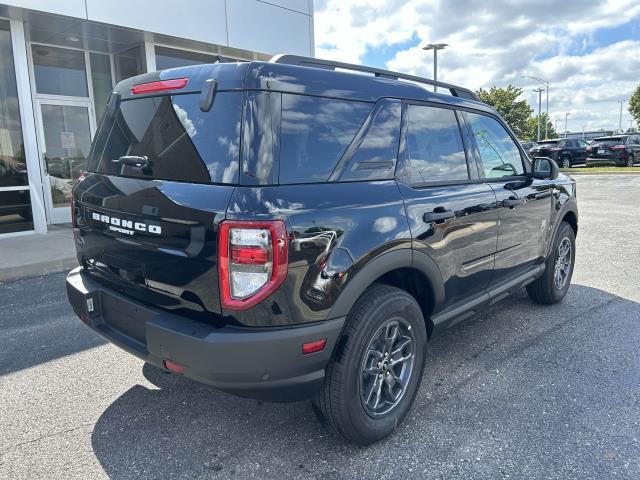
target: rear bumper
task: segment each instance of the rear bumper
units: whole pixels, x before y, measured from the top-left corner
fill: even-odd
[[[83,322],[109,341],[149,363],[164,369],[164,360],[170,360],[184,367],[184,376],[234,394],[273,401],[293,401],[308,397],[322,384],[326,367],[344,322],[344,317],[310,325],[284,328],[242,328],[226,327],[220,328],[163,311],[154,309],[123,296],[95,281],[79,267],[70,272],[66,282],[68,298],[75,312]],[[321,339],[328,340],[323,351],[306,355],[302,355],[302,344]],[[89,304],[93,304],[93,311],[89,311]]]
[[[587,157],[585,164],[588,166],[591,165],[607,165],[622,166],[626,166],[627,160],[625,156],[624,158],[617,156],[611,156],[607,157]]]

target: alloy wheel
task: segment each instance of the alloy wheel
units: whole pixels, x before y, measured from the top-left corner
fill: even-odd
[[[400,318],[391,318],[379,327],[371,339],[365,352],[361,367],[360,384],[359,388],[361,402],[367,414],[373,417],[384,416],[393,410],[403,398],[414,369],[415,349],[414,351],[415,339],[411,327],[406,321]]]
[[[554,270],[554,284],[556,289],[561,290],[565,287],[571,272],[572,260],[571,243],[568,237],[564,237],[558,247]]]
[[[571,164],[569,159],[565,158],[562,162],[563,168],[568,169],[566,168],[570,168]]]

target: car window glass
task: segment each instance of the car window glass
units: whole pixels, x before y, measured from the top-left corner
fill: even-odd
[[[484,171],[486,178],[496,178],[520,175],[524,173],[523,163],[518,149],[515,143],[506,130],[498,121],[491,117],[472,113],[468,113],[467,115],[483,166]]]
[[[432,182],[453,181],[463,181],[469,179],[466,157],[459,127],[454,110],[417,105],[408,105],[406,118],[407,126],[405,162],[398,174],[399,179],[408,184],[413,185]]]
[[[346,161],[346,165],[338,167],[341,171],[331,176],[340,180],[381,180],[393,178],[397,159],[401,120],[401,102],[397,100],[384,100],[376,106],[371,116],[370,121],[366,122],[354,143],[347,152],[348,160],[344,159],[342,163]]]
[[[372,103],[307,96],[294,94],[282,94],[282,101],[280,167],[279,178],[281,184],[325,182],[372,109]]]

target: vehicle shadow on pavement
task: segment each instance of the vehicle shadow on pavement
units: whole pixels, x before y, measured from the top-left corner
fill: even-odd
[[[564,471],[576,478],[592,476],[595,467],[603,479],[613,476],[625,461],[640,471],[637,460],[626,458],[620,442],[631,446],[636,435],[630,415],[639,392],[637,342],[640,335],[640,304],[594,288],[574,284],[562,304],[552,306],[535,305],[522,291],[431,341],[421,390],[407,419],[389,439],[367,448],[352,447],[339,440],[316,420],[309,402],[274,404],[239,398],[145,365],[142,373],[152,385],[136,385],[115,400],[99,418],[92,435],[93,450],[109,478],[283,478],[377,478],[387,476],[395,478],[434,476],[438,478],[499,475],[541,477]]]
[[[66,272],[57,274],[0,283],[0,348],[0,376],[12,373],[84,351],[104,344],[107,342],[86,327],[76,316],[67,300],[65,285]]]

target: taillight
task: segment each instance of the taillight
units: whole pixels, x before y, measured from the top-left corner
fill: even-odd
[[[591,152],[593,148],[591,146],[587,146],[589,147],[586,147],[586,151],[589,152]]]
[[[188,78],[181,78],[179,79],[172,79],[153,82],[142,84],[133,85],[130,90],[132,95],[141,94],[146,94],[165,91],[182,89],[188,84]]]
[[[613,150],[625,150],[625,145],[618,145],[610,147],[612,151]]]
[[[282,220],[264,221],[241,221],[225,220],[219,224],[218,260],[219,282],[222,307],[231,310],[244,310],[257,304],[273,293],[283,282],[287,275],[288,265],[288,239],[285,224]]]

